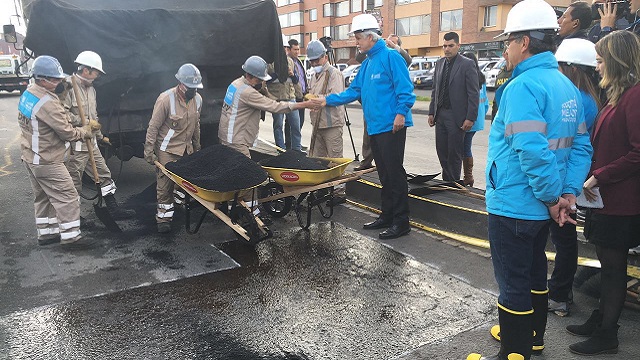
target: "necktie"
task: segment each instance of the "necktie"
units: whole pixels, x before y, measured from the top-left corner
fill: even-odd
[[[443,106],[445,95],[446,93],[448,96],[448,87],[449,83],[448,79],[449,75],[449,62],[445,60],[441,85],[441,91],[439,92],[438,103],[439,104],[437,104],[439,108]]]

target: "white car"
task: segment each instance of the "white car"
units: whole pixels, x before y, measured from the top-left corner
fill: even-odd
[[[357,69],[359,69],[361,65],[359,64],[355,64],[357,65],[351,65],[342,71],[342,73],[345,83],[345,87],[348,87],[350,82],[350,77],[352,73],[357,72]]]
[[[495,85],[497,77],[498,74],[503,67],[506,66],[506,60],[502,59],[490,70],[485,74],[486,78],[486,85],[487,89],[495,90],[496,86]]]

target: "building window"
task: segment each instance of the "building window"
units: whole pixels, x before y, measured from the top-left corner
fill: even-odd
[[[344,17],[349,15],[349,1],[341,1],[343,2],[336,3],[335,6],[335,16],[338,17]]]
[[[358,13],[362,12],[362,0],[351,0],[351,12],[354,13]]]
[[[277,0],[277,6],[279,7],[288,5],[296,3],[298,3],[302,0]]]
[[[327,3],[323,5],[323,17],[329,17],[333,16],[333,4]]]
[[[335,51],[335,56],[336,60],[346,60],[350,58],[351,53],[350,48],[336,48]]]
[[[303,12],[299,11],[294,12],[280,15],[279,16],[279,17],[281,28],[285,28],[286,27],[302,25],[303,23]]]
[[[333,34],[329,35],[335,40],[348,40],[349,38],[348,34],[349,32],[350,26],[351,25],[347,24],[346,25],[342,25],[336,26],[334,28]]]
[[[331,31],[331,27],[323,27],[323,36],[326,37],[330,37],[332,36]]]
[[[366,0],[367,2],[367,6],[366,8],[367,10],[371,10],[375,8],[380,7],[384,5],[384,1],[382,0]]]
[[[497,5],[493,5],[495,6],[489,6],[485,7],[484,16],[484,21],[483,26],[485,27],[489,27],[496,26],[497,22]]]
[[[317,19],[317,9],[310,9],[309,12],[309,20],[312,21],[316,21]]]
[[[308,33],[310,34],[310,39],[311,41],[318,40],[318,36],[317,32]]]
[[[430,33],[431,19],[431,15],[426,15],[418,16],[396,19],[396,34],[400,36],[415,35],[425,34]]]
[[[299,43],[300,48],[304,47],[304,34],[302,33],[297,33],[299,34],[294,34],[286,36],[287,37],[287,41],[292,39],[296,39]]]
[[[396,0],[396,4],[399,5],[403,5],[411,3],[415,3],[420,2],[425,0]]]
[[[443,31],[461,30],[462,26],[462,16],[463,12],[461,8],[457,10],[441,12],[440,27],[440,31],[445,32]]]

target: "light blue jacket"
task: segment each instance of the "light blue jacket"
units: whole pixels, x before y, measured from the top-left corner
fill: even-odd
[[[410,79],[406,62],[398,52],[390,49],[386,45],[385,40],[379,39],[367,53],[367,55],[354,79],[346,90],[338,94],[331,94],[326,97],[327,106],[336,106],[346,104],[356,100],[361,100],[365,118],[367,123],[367,131],[369,136],[392,131],[396,114],[405,115],[405,128],[413,125],[411,113],[411,109],[415,101],[416,96],[413,92],[413,84]]]
[[[597,115],[599,110],[598,109],[597,104],[595,100],[591,95],[584,91],[580,89],[581,97],[582,95],[584,109],[585,121],[589,134],[592,134]]]
[[[545,220],[550,218],[545,202],[550,202],[565,193],[578,195],[590,169],[592,149],[586,127],[581,94],[569,79],[559,72],[557,62],[552,52],[544,52],[526,59],[516,66],[502,93],[497,114],[490,131],[486,175],[486,199],[487,211],[492,214],[524,220]]]
[[[483,83],[479,93],[479,99],[478,114],[477,118],[469,132],[474,132],[478,131],[483,130],[487,112],[489,108],[489,102],[487,94],[486,86],[487,85]]]

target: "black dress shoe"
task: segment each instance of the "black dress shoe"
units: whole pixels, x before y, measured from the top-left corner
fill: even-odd
[[[403,226],[396,225],[392,225],[391,227],[384,231],[379,234],[379,238],[384,240],[389,239],[393,239],[406,235],[410,232],[410,227],[409,225]]]
[[[363,229],[368,230],[386,228],[392,225],[392,222],[381,218],[379,218],[372,222],[366,223],[363,225]]]

